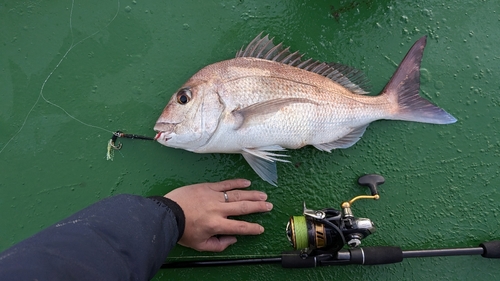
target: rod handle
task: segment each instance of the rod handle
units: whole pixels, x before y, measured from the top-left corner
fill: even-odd
[[[350,262],[353,264],[371,265],[386,264],[397,263],[403,261],[403,252],[400,247],[384,246],[378,246],[374,247],[355,248],[349,250],[351,254]]]
[[[490,241],[481,243],[480,246],[481,247],[484,249],[482,256],[486,258],[500,258],[500,240],[493,240],[495,241]]]

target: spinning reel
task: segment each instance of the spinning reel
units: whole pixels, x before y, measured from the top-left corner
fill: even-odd
[[[292,216],[289,221],[286,227],[286,234],[294,249],[309,252],[316,250],[338,251],[347,244],[350,247],[357,247],[361,244],[361,240],[365,238],[376,230],[372,221],[367,218],[358,218],[354,216],[351,207],[356,200],[363,199],[379,199],[377,187],[385,182],[383,176],[372,174],[361,176],[358,180],[358,184],[370,187],[371,195],[361,195],[354,198],[341,204],[341,211],[333,208],[328,208],[317,210],[308,209],[304,203],[303,216]]]

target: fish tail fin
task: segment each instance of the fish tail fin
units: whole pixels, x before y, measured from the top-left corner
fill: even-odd
[[[444,110],[436,106],[419,95],[420,83],[420,66],[426,41],[426,35],[417,41],[412,47],[403,60],[387,85],[382,92],[382,95],[386,96],[397,109],[389,119],[401,120],[437,124],[449,124],[457,121],[455,118]]]

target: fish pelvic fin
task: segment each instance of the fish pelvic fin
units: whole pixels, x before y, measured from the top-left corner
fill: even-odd
[[[278,158],[276,157],[288,157],[288,155],[279,154],[270,152],[271,151],[284,151],[285,149],[280,146],[276,145],[274,146],[258,148],[243,148],[242,154],[245,159],[255,172],[265,181],[272,185],[277,186],[277,181],[278,177],[277,173],[276,162],[274,161],[286,162],[290,162],[290,161]]]
[[[458,120],[442,109],[433,104],[419,95],[420,85],[420,67],[424,49],[426,44],[426,36],[422,36],[411,48],[382,92],[397,109],[389,119],[401,120],[437,124],[448,124],[456,122]]]

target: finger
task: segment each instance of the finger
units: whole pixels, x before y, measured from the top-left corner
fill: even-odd
[[[239,188],[245,188],[250,186],[251,184],[252,183],[248,180],[244,179],[234,179],[230,180],[227,180],[219,182],[213,183],[209,183],[209,185],[212,190],[219,191],[226,191]]]
[[[260,225],[256,223],[251,223],[243,221],[236,220],[232,220],[228,219],[222,224],[220,224],[216,230],[216,233],[223,235],[258,235],[264,233],[264,228]]]
[[[251,191],[235,190],[231,190],[233,191],[228,191],[226,192],[228,200],[228,202],[249,201],[265,201],[267,198],[267,194],[263,192],[257,191]],[[222,202],[226,201],[225,200],[224,194],[222,192]]]
[[[224,250],[229,246],[237,242],[237,241],[236,237],[232,236],[217,236],[219,237],[212,236],[204,243],[197,248],[197,250],[202,251],[220,252]]]
[[[239,202],[229,202],[223,205],[222,206],[222,211],[225,216],[237,216],[255,213],[262,212],[266,212],[272,210],[273,204],[269,202],[257,201],[243,201]]]

